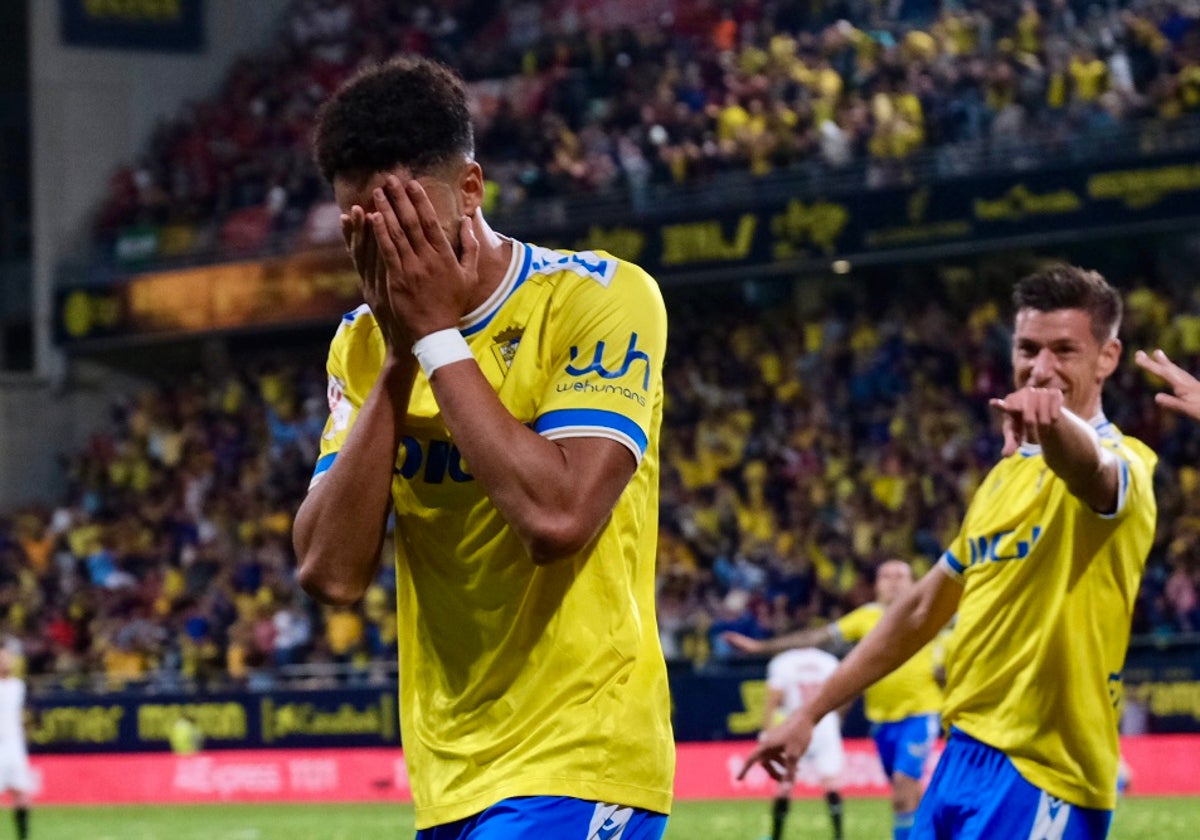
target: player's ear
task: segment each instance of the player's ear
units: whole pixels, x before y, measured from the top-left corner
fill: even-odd
[[[468,162],[462,171],[459,181],[460,198],[463,214],[469,216],[473,215],[482,203],[484,195],[484,179],[481,166],[475,160]]]
[[[1104,342],[1101,347],[1098,361],[1099,375],[1102,380],[1106,379],[1114,373],[1120,361],[1122,348],[1122,342],[1116,338],[1111,338]]]

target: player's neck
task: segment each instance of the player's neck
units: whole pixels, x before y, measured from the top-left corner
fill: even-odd
[[[473,310],[487,301],[504,280],[509,271],[515,245],[512,239],[495,231],[483,220],[481,224],[482,229],[477,274],[479,280],[468,311]]]

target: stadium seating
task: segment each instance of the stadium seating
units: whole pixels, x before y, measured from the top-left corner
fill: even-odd
[[[654,188],[736,177],[813,176],[859,167],[868,188],[997,165],[1021,168],[1043,153],[1091,154],[1119,128],[1180,120],[1200,108],[1200,22],[1174,2],[998,2],[811,3],[806,0],[616,4],[629,15],[607,21],[580,12],[587,4],[511,2],[498,17],[476,18],[468,1],[296,0],[267,50],[235,62],[213,98],[183,106],[113,178],[96,220],[96,235],[114,261],[243,255],[337,244],[337,217],[311,161],[308,136],[318,104],[358,67],[404,50],[433,55],[456,65],[471,85],[492,210],[501,216],[549,199],[607,197],[636,209]],[[658,606],[667,657],[702,662],[727,656],[718,631],[731,628],[759,636],[832,619],[870,597],[872,569],[887,557],[904,556],[922,570],[936,560],[1000,443],[986,406],[1007,384],[1007,325],[992,304],[913,306],[898,299],[867,314],[831,306],[804,324],[784,311],[684,310],[673,315],[665,427]],[[268,686],[299,664],[334,663],[351,675],[394,660],[396,631],[390,566],[354,609],[321,609],[296,587],[290,521],[305,491],[326,413],[319,360],[263,365],[154,388],[115,409],[107,427],[69,461],[69,496],[0,518],[0,628],[22,641],[31,678],[63,683]],[[1160,530],[1137,605],[1136,634],[1200,631],[1200,433],[1155,409],[1144,377],[1127,370],[1116,380],[1108,405],[1114,422],[1159,450]],[[1127,347],[1162,346],[1194,367],[1200,359],[1200,318],[1193,303],[1145,286],[1128,292]]]
[[[985,405],[1007,386],[1007,326],[995,304],[979,304],[962,312],[948,304],[905,301],[898,295],[870,314],[829,304],[817,318],[797,323],[791,308],[740,313],[695,299],[669,302],[674,316],[667,375],[668,407],[664,423],[658,602],[662,638],[668,657],[703,662],[728,655],[716,636],[733,627],[757,636],[830,620],[870,598],[872,569],[895,555],[928,569],[950,537],[976,484],[998,453],[999,437]],[[4,630],[22,642],[31,679],[66,685],[147,683],[163,689],[189,684],[269,688],[284,674],[310,673],[314,664],[335,663],[351,679],[395,658],[395,624],[391,563],[384,562],[376,584],[354,609],[320,608],[297,588],[290,539],[291,519],[306,489],[326,412],[319,360],[282,366],[257,361],[232,372],[157,387],[114,407],[109,423],[69,463],[71,490],[65,499],[0,518],[0,617]],[[1200,628],[1200,472],[1200,432],[1153,408],[1153,385],[1133,369],[1121,373],[1106,400],[1112,420],[1162,453],[1157,479],[1161,527],[1138,603],[1134,632],[1168,634]],[[1194,366],[1200,361],[1200,318],[1190,304],[1146,287],[1128,293],[1127,345],[1165,348]]]
[[[677,15],[614,29],[573,12],[582,3],[511,3],[497,17],[477,20],[465,2],[431,4],[374,0],[303,0],[293,5],[270,48],[236,62],[212,99],[186,105],[153,134],[142,153],[116,172],[95,221],[98,243],[119,258],[123,241],[140,241],[147,227],[172,232],[157,257],[292,247],[305,243],[311,213],[329,199],[308,155],[309,132],[318,103],[358,67],[401,51],[431,54],[455,64],[470,81],[477,107],[478,147],[489,178],[490,205],[500,213],[551,197],[605,196],[638,200],[655,185],[691,183],[727,173],[814,172],[862,165],[872,186],[905,182],[917,161],[942,173],[960,173],[982,164],[1029,165],[1035,153],[1093,150],[1121,126],[1172,120],[1200,110],[1196,20],[1173,3],[1057,3],[1043,16],[1037,4],[976,0],[948,5],[935,17],[932,2],[870,3],[749,2],[675,4]],[[623,5],[653,11],[656,3]]]

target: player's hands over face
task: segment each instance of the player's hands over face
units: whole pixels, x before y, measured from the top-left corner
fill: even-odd
[[[759,744],[748,757],[737,777],[740,782],[755,764],[761,764],[771,777],[777,781],[793,779],[797,764],[808,748],[812,735],[813,727],[803,709],[788,717],[783,723],[762,732],[759,737]]]
[[[1156,394],[1155,399],[1160,406],[1200,420],[1200,382],[1178,365],[1171,361],[1160,348],[1151,355],[1139,350],[1135,355],[1135,361],[1139,366],[1164,380],[1172,390],[1174,394],[1162,393]]]
[[[389,176],[382,187],[374,190],[375,209],[368,215],[386,270],[387,295],[394,315],[404,326],[414,341],[439,330],[456,327],[461,317],[467,313],[471,294],[476,284],[479,244],[470,218],[464,217],[460,224],[462,258],[457,257],[441,226],[439,218],[422,185],[414,179],[401,182],[396,176]]]
[[[1041,438],[1058,420],[1064,405],[1064,396],[1062,391],[1056,388],[1039,388],[1027,386],[1000,399],[990,399],[990,406],[1003,413],[1004,446],[1002,454],[1006,457],[1016,452],[1022,443],[1041,444]]]
[[[350,213],[341,215],[342,231],[346,246],[359,277],[362,294],[380,327],[389,349],[407,353],[414,341],[401,323],[396,319],[388,296],[387,271],[371,226],[367,220],[367,213],[360,205],[353,205]]]
[[[734,648],[744,653],[757,654],[764,652],[765,646],[761,641],[733,631],[724,631],[721,634],[721,639]]]

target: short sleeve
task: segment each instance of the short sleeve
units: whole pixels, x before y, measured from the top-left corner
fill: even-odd
[[[834,632],[843,642],[856,643],[867,635],[874,623],[871,619],[868,606],[863,606],[854,610],[835,622],[832,626]]]
[[[364,395],[358,393],[350,376],[351,356],[354,343],[375,327],[373,317],[365,304],[344,316],[331,343],[326,365],[327,375],[327,399],[330,412],[321,435],[319,454],[309,486],[314,486],[333,464],[355,421]]]
[[[1118,460],[1118,492],[1116,506],[1112,513],[1096,514],[1104,519],[1118,520],[1124,518],[1128,512],[1148,503],[1153,505],[1153,472],[1158,457],[1145,446],[1135,446],[1126,438],[1111,439],[1102,436],[1102,445],[1114,453]]]
[[[965,535],[966,531],[962,528],[943,552],[938,562],[954,578],[961,581],[969,560],[969,550]]]
[[[605,437],[628,447],[639,463],[647,448],[657,401],[661,399],[661,380],[667,328],[665,308],[656,282],[640,268],[628,263],[619,263],[610,282],[584,275],[561,287],[551,315],[547,365],[550,373],[532,428],[549,439],[572,437]]]

